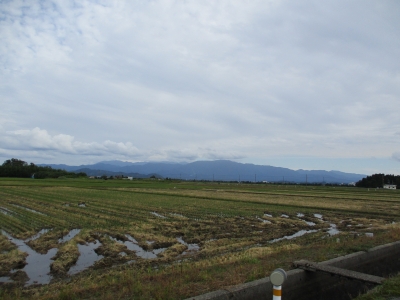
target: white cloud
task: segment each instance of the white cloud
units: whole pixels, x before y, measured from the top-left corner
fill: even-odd
[[[31,130],[19,130],[6,132],[0,140],[0,148],[4,150],[31,151],[37,151],[52,152],[73,155],[95,155],[104,156],[108,154],[129,156],[134,157],[140,153],[138,149],[129,142],[125,143],[119,142],[115,142],[107,140],[101,143],[93,142],[89,143],[76,141],[74,137],[69,135],[63,134],[51,135],[46,131],[37,127]]]
[[[58,1],[46,2],[4,1],[0,7],[0,125],[3,129],[0,139],[3,151],[26,151],[38,156],[41,150],[57,159],[57,153],[84,160],[92,155],[149,160],[192,160],[196,159],[270,157],[281,155],[327,157],[389,157],[400,147],[394,135],[399,132],[400,62],[397,58],[400,45],[400,6],[391,1],[356,0],[350,4],[346,1],[232,1],[87,1],[75,2]]]

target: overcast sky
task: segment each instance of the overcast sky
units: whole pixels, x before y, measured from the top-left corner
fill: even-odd
[[[366,174],[379,172],[400,174],[400,0],[327,0],[277,1],[190,0],[162,1],[155,0],[121,1],[33,1],[1,0],[0,5],[0,162],[13,157],[36,163],[86,164],[115,159],[126,161],[188,161],[226,159],[243,162],[300,169],[324,169]]]

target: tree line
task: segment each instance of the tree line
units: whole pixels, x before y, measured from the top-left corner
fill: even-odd
[[[50,167],[46,166],[44,167],[36,165],[32,163],[28,164],[27,162],[17,159],[13,158],[5,161],[0,167],[0,177],[7,177],[30,178],[40,179],[49,178],[69,177],[67,178],[87,177],[86,173],[78,173],[68,172],[64,170],[58,169],[54,169]]]
[[[396,185],[398,190],[399,188],[400,190],[400,176],[398,175],[392,175],[378,174],[374,174],[372,175],[362,179],[356,183],[357,188],[358,187],[373,188],[383,188],[383,185],[386,184]]]

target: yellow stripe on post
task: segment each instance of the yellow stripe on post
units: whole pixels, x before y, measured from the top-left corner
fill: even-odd
[[[274,289],[273,290],[273,296],[280,296],[278,297],[282,296],[282,290]]]

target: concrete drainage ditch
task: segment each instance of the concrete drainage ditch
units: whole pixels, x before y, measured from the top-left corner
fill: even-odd
[[[318,272],[312,272],[301,269],[294,269],[287,272],[287,278],[282,287],[282,299],[289,300],[316,299],[324,300],[351,299],[361,294],[374,287],[375,284],[359,280],[350,279],[339,276],[332,276],[331,274]],[[366,252],[358,252],[326,261],[318,264],[359,272],[380,277],[387,277],[400,271],[400,241],[376,247],[375,247]],[[272,299],[272,295],[273,287],[268,276],[262,279],[197,296],[186,299],[189,300],[243,300],[266,299]]]

